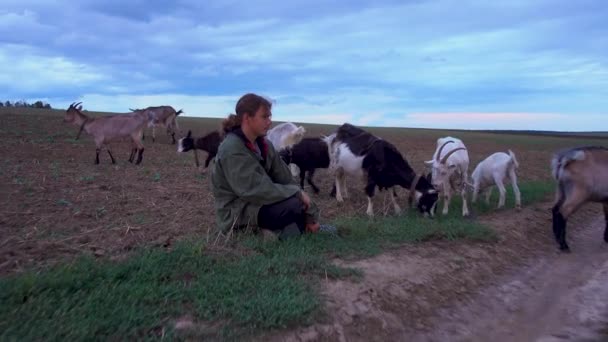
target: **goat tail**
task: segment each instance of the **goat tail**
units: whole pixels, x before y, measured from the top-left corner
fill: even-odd
[[[509,149],[508,151],[510,158],[511,156],[511,161],[512,161],[516,169],[519,168],[519,164],[514,153]]]
[[[183,110],[184,109],[179,109],[181,110],[177,111],[175,115],[178,116],[183,113],[184,113]]]
[[[564,168],[571,162],[577,161],[581,161],[585,159],[585,151],[578,149],[574,149],[554,154],[551,163],[551,167],[552,175],[555,180],[558,180],[562,177]]]

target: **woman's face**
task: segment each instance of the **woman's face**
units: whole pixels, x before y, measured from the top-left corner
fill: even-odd
[[[253,117],[245,115],[245,119],[250,127],[252,132],[257,136],[265,136],[270,128],[272,123],[271,118],[271,112],[265,106],[261,106]]]

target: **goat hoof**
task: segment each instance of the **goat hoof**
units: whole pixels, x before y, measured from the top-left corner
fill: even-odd
[[[571,253],[571,252],[570,248],[566,245],[567,246],[560,246],[560,251],[563,253]]]

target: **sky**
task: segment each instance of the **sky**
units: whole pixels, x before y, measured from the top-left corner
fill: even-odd
[[[286,1],[186,0],[80,1],[2,0],[0,15],[0,100],[42,100],[57,108],[65,108],[74,101],[82,101],[85,109],[96,111],[127,112],[129,108],[168,104],[185,111],[185,116],[223,117],[234,111],[235,102],[245,93],[253,92],[273,99],[273,120],[283,121],[380,126],[470,129],[506,129],[584,131],[608,131],[608,63],[608,1],[527,0],[491,1],[479,0],[414,0]]]

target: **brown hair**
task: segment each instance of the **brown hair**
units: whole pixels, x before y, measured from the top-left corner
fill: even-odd
[[[253,93],[249,93],[244,95],[238,100],[235,108],[236,114],[230,114],[227,118],[223,120],[222,125],[222,131],[224,134],[229,132],[241,125],[243,116],[246,114],[252,118],[262,105],[263,106],[270,110],[273,104],[267,99],[263,97]]]

